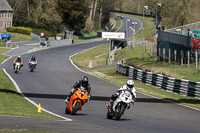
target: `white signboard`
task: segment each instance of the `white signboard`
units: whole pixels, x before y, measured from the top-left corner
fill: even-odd
[[[102,32],[102,38],[106,38],[115,39],[125,39],[125,33],[121,32]]]

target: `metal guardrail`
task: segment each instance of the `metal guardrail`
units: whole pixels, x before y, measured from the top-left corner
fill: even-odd
[[[121,64],[118,64],[117,67],[118,74],[120,74],[126,76],[127,76],[132,79],[139,81],[148,85],[152,85],[164,90],[176,93],[181,95],[188,96],[200,99],[200,82],[196,82],[182,79],[177,79],[163,75],[145,71],[129,66]]]
[[[187,29],[191,29],[189,30],[194,31],[196,29],[200,29],[200,22],[195,22],[197,23],[193,23],[181,26],[169,29],[165,30],[165,31],[178,34],[185,35],[185,34],[187,31]]]

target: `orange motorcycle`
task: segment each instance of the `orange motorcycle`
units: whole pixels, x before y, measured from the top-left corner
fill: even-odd
[[[76,114],[76,113],[79,109],[80,111],[82,107],[88,100],[88,92],[84,89],[86,88],[81,88],[83,87],[79,88],[78,88],[75,93],[71,96],[69,103],[66,105],[66,109],[65,110],[66,114],[72,114],[72,115]]]

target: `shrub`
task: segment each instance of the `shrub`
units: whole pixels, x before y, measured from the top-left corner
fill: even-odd
[[[8,27],[7,30],[9,32],[15,32],[23,34],[30,35],[30,34],[32,31],[32,29],[23,27]]]

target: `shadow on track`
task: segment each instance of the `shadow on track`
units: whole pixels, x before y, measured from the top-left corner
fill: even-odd
[[[38,98],[53,99],[66,99],[66,95],[58,94],[46,94],[30,93],[23,93],[26,97],[33,98]],[[164,99],[148,98],[137,98],[136,102],[139,103],[137,102],[152,103],[171,103],[169,102],[164,100],[171,100],[169,99]],[[110,97],[102,96],[93,96],[89,99],[91,100],[98,101],[109,101],[110,99]],[[195,103],[199,103],[199,100],[197,99],[195,99],[191,101],[192,100],[182,99],[178,99],[181,100],[182,103],[191,103],[191,102]],[[15,93],[16,95],[16,92],[12,91],[14,92],[11,92],[7,91],[10,93]],[[180,103],[180,101],[173,101],[176,102]],[[2,92],[6,92],[5,90]],[[0,91],[1,93],[1,88]]]
[[[196,104],[200,104],[200,99],[190,99],[184,98],[175,100],[173,99],[167,98],[163,99],[149,98],[137,98],[136,100],[137,104],[138,102],[149,103],[171,103],[170,101],[174,102],[175,103],[185,103]],[[58,94],[47,94],[31,93],[21,93],[24,95],[29,98],[37,98],[54,99],[66,99],[66,95]],[[102,96],[93,96],[89,99],[91,100],[98,101],[109,101],[110,99],[110,97]],[[6,89],[1,89],[0,87],[0,93],[7,93],[16,95],[20,95],[21,97],[20,93],[17,92],[12,90]]]

